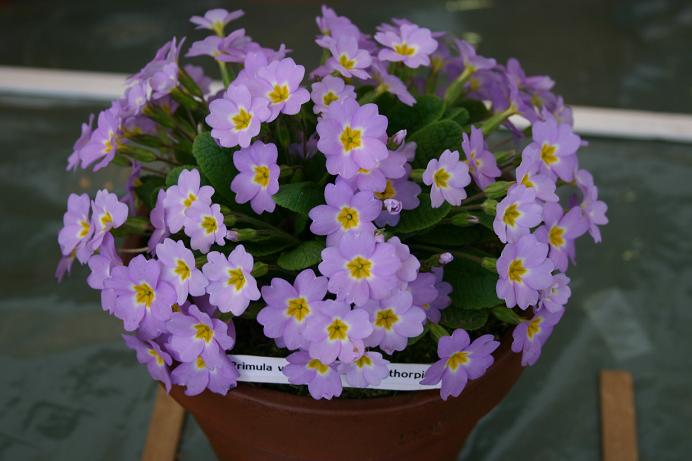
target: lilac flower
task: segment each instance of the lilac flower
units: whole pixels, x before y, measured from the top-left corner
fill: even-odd
[[[397,179],[402,178],[408,174],[410,167],[404,154],[396,151],[389,151],[389,154],[382,160],[381,160],[376,168],[368,170],[362,168],[351,178],[347,180],[354,188],[363,191],[369,191],[378,194],[386,194],[387,182],[388,179]],[[378,197],[379,200],[387,200],[383,199]]]
[[[200,187],[200,172],[196,169],[182,170],[178,177],[177,184],[172,186],[167,189],[163,201],[163,206],[165,209],[165,221],[171,233],[177,233],[184,227],[187,216],[186,215],[187,210],[194,204],[198,203],[207,206],[212,204],[212,196],[215,190],[210,186],[204,186]]]
[[[436,276],[434,273],[426,272],[419,272],[415,280],[409,284],[407,288],[412,295],[413,305],[420,307],[424,310],[431,321],[439,321],[440,315],[436,315],[431,309],[432,303],[438,298],[440,294],[436,286],[437,282]]]
[[[318,266],[321,273],[330,278],[328,286],[329,291],[337,295],[337,299],[347,302],[352,302],[359,306],[363,305],[370,299],[383,299],[388,296],[391,290],[398,281],[396,275],[401,265],[393,245],[386,243],[376,243],[374,235],[367,233],[348,233],[343,236],[338,244],[327,248],[322,251],[322,261]]]
[[[380,200],[394,199],[401,203],[401,210],[412,210],[418,207],[420,203],[418,197],[421,192],[420,186],[414,182],[404,179],[399,179],[395,180],[387,180],[385,189],[381,192],[375,193],[375,197]],[[388,226],[396,226],[400,220],[400,216],[391,214],[383,210],[375,222],[378,226],[390,225]]]
[[[376,104],[367,104],[360,107],[355,100],[346,99],[330,105],[327,111],[318,122],[317,129],[319,136],[318,149],[326,155],[327,159],[326,167],[330,174],[339,175],[347,179],[353,177],[360,169],[371,170],[377,167],[380,161],[387,157],[388,153],[386,143],[387,118],[379,114]]]
[[[271,114],[267,121],[271,122],[281,113],[289,115],[294,115],[298,113],[302,105],[310,99],[310,94],[306,89],[299,87],[302,81],[305,73],[305,68],[295,63],[293,59],[286,58],[279,61],[274,61],[257,72],[261,94],[263,94],[269,102],[269,107]]]
[[[206,75],[203,68],[195,65],[188,64],[184,66],[184,69],[190,77],[200,89],[204,95],[207,95],[209,92],[212,79]]]
[[[397,97],[402,103],[409,106],[412,106],[417,102],[413,96],[409,91],[405,83],[398,77],[387,72],[385,64],[375,60],[372,65],[373,70],[375,70],[374,78],[378,83],[377,90],[390,93]]]
[[[309,349],[310,356],[319,360],[324,363],[331,363],[338,359],[347,362],[353,361],[362,355],[364,351],[363,340],[372,333],[373,328],[369,321],[368,312],[359,308],[351,309],[350,305],[339,301],[326,300],[316,307],[304,330],[304,337],[310,342]]]
[[[99,250],[99,254],[93,255],[89,258],[88,263],[91,272],[87,279],[88,285],[92,288],[101,291],[101,300],[102,308],[107,312],[111,313],[115,305],[116,296],[114,290],[105,287],[105,281],[111,277],[111,272],[113,267],[122,266],[122,262],[115,248],[114,239],[111,234],[106,234]]]
[[[100,161],[94,167],[94,171],[100,170],[111,162],[115,155],[118,147],[119,139],[121,132],[121,120],[118,107],[114,106],[99,113],[96,128],[91,135],[89,142],[84,145],[79,152],[81,160],[81,167],[86,168],[96,161]]]
[[[413,281],[417,278],[420,265],[419,260],[410,252],[410,248],[405,244],[400,241],[399,237],[395,237],[389,238],[388,243],[394,247],[397,256],[401,262],[401,266],[396,275],[399,280],[405,284]]]
[[[451,284],[443,280],[444,271],[442,267],[434,267],[430,270],[435,277],[435,288],[437,292],[437,296],[430,302],[426,305],[420,306],[425,309],[428,320],[434,323],[438,323],[441,319],[441,311],[447,308],[451,303],[450,295],[453,289]]]
[[[508,194],[497,206],[495,219],[493,223],[493,229],[496,234],[503,243],[512,242],[516,242],[520,237],[529,233],[531,228],[541,223],[542,219],[542,206],[535,201],[535,189],[531,188],[527,188],[523,185],[519,184],[514,186],[509,190]]]
[[[334,10],[324,5],[321,6],[322,16],[318,16],[316,19],[317,24],[320,31],[323,35],[334,37],[342,35],[358,37],[360,33],[359,29],[347,18],[343,16],[338,16]]]
[[[244,12],[241,10],[237,10],[230,12],[224,9],[219,8],[217,9],[212,9],[206,12],[203,17],[197,16],[192,16],[189,21],[198,26],[197,29],[207,29],[215,32],[217,35],[222,36],[225,26],[230,22],[243,16]]]
[[[365,339],[365,345],[369,347],[379,347],[385,352],[390,355],[396,351],[401,351],[405,349],[408,343],[408,339],[419,335],[423,332],[426,315],[423,309],[412,304],[412,295],[406,291],[394,291],[387,299],[380,301],[371,301],[365,304],[362,308],[369,312],[373,328],[372,334]]]
[[[575,240],[582,235],[587,232],[589,225],[587,219],[583,215],[580,207],[575,207],[563,214],[562,206],[558,203],[548,203],[544,206],[543,217],[545,225],[536,229],[535,235],[538,241],[548,244],[550,248],[549,257],[557,269],[563,272],[567,270],[569,258],[574,262],[575,254]]]
[[[345,377],[350,386],[364,388],[370,386],[378,386],[389,374],[389,368],[388,366],[390,362],[383,358],[379,352],[371,351],[366,351],[361,357],[350,363],[340,363],[337,370]]]
[[[533,142],[525,148],[522,156],[538,159],[542,170],[565,181],[572,181],[577,164],[577,158],[576,153],[581,144],[581,139],[573,131],[571,126],[567,124],[558,124],[556,120],[551,118],[545,121],[538,121],[533,124],[532,131]]]
[[[166,211],[164,201],[167,195],[166,191],[163,189],[159,189],[156,202],[154,207],[150,213],[150,221],[154,230],[153,231],[149,239],[147,244],[149,252],[153,254],[157,244],[161,242],[164,238],[168,236],[169,232],[165,217]]]
[[[224,245],[227,233],[227,229],[224,223],[224,218],[220,211],[220,205],[216,204],[206,205],[200,202],[196,202],[186,211],[186,219],[184,227],[184,233],[190,237],[190,246],[192,250],[198,250],[203,253],[207,253],[213,244]]]
[[[125,330],[130,331],[138,329],[141,336],[148,339],[158,336],[164,328],[164,323],[171,315],[171,307],[176,301],[175,291],[171,285],[161,279],[161,267],[158,261],[148,260],[142,255],[138,255],[129,262],[128,266],[116,266],[111,269],[111,278],[104,282],[104,288],[113,289],[116,298],[113,310],[114,315],[123,321]]]
[[[222,53],[215,58],[218,60],[224,62],[243,63],[250,53],[260,53],[266,56],[266,50],[246,35],[244,29],[237,29],[223,39],[219,46]]]
[[[73,146],[73,151],[68,158],[68,163],[66,169],[68,171],[72,171],[76,169],[80,162],[82,157],[81,154],[81,150],[89,143],[93,130],[94,115],[91,114],[87,123],[83,123],[81,126],[81,135],[75,142]]]
[[[381,205],[373,196],[371,192],[356,192],[343,180],[337,179],[335,184],[327,184],[325,191],[326,204],[317,206],[308,213],[313,222],[310,227],[311,232],[316,235],[327,235],[327,245],[335,245],[344,234],[357,232],[370,233],[374,232],[375,228],[372,222],[380,213]]]
[[[328,75],[321,80],[312,84],[312,89],[311,98],[314,103],[313,111],[317,114],[324,113],[331,104],[337,101],[345,99],[356,99],[356,95],[353,86],[345,84],[341,78],[335,77]]]
[[[514,328],[513,335],[512,351],[516,353],[522,352],[522,366],[529,366],[534,364],[538,359],[541,353],[542,347],[550,336],[554,327],[559,321],[563,312],[552,313],[546,310],[542,310],[535,314],[532,319],[523,321]]]
[[[541,291],[539,302],[539,308],[544,309],[552,313],[559,313],[563,311],[571,295],[571,290],[569,286],[570,280],[565,274],[559,273],[554,275],[552,284],[546,289]]]
[[[268,107],[268,101],[262,97],[253,97],[248,88],[243,85],[230,85],[223,97],[212,101],[209,106],[210,113],[205,120],[212,129],[211,135],[222,147],[233,147],[239,145],[244,148],[249,146],[252,138],[260,133],[260,124],[269,118],[271,113]]]
[[[328,41],[328,48],[332,55],[326,62],[326,68],[331,71],[336,71],[344,77],[349,78],[354,77],[364,80],[370,77],[366,69],[372,64],[372,57],[368,51],[360,48],[356,37],[349,35],[339,35],[334,39]]]
[[[328,279],[324,277],[317,277],[312,269],[307,269],[299,273],[293,285],[280,278],[273,278],[270,285],[262,288],[262,297],[267,305],[257,314],[257,320],[264,328],[265,336],[276,339],[281,338],[287,348],[293,350],[303,347],[307,348],[309,344],[303,337],[305,326],[315,310],[320,309],[327,290]]]
[[[461,394],[468,381],[481,377],[493,363],[494,359],[491,354],[499,347],[500,343],[494,340],[492,335],[483,335],[471,342],[468,333],[462,329],[456,329],[451,336],[440,337],[437,350],[440,360],[433,364],[426,372],[421,384],[432,385],[441,381],[441,398],[446,401],[449,396],[457,397]]]
[[[156,245],[156,255],[161,263],[162,267],[162,279],[169,283],[175,288],[177,295],[177,303],[182,304],[186,301],[188,294],[192,296],[201,296],[207,293],[205,289],[208,283],[200,270],[195,267],[195,259],[193,253],[185,245],[182,241],[174,241],[170,239],[166,239],[163,243]]]
[[[407,67],[416,68],[422,65],[426,66],[430,65],[430,60],[429,56],[437,49],[438,45],[437,41],[433,39],[430,30],[413,24],[401,24],[396,31],[389,30],[376,33],[374,37],[376,41],[386,47],[379,52],[378,57],[381,61],[403,62]]]
[[[231,184],[231,189],[236,195],[236,201],[241,204],[250,202],[254,213],[261,214],[266,211],[272,213],[276,205],[272,197],[279,189],[279,180],[280,170],[277,164],[278,152],[274,144],[266,144],[260,141],[256,141],[249,147],[239,150],[233,154],[233,163],[239,172],[234,178]]]
[[[118,200],[116,195],[104,189],[98,191],[92,203],[92,209],[91,226],[93,229],[93,234],[89,242],[90,249],[95,252],[100,246],[104,237],[111,229],[120,227],[127,219],[128,213],[128,206]]]
[[[184,43],[184,39],[178,42],[175,36],[173,39],[162,46],[157,52],[153,60],[148,63],[141,71],[128,79],[128,83],[139,81],[145,82],[151,87],[153,99],[158,99],[167,96],[178,84],[178,58],[181,50]]]
[[[74,252],[81,263],[86,263],[92,252],[91,248],[87,244],[93,234],[94,229],[90,217],[90,213],[91,205],[89,196],[86,194],[79,195],[75,194],[71,194],[68,198],[67,209],[63,218],[63,227],[59,233],[58,240],[61,250],[63,256],[72,257]]]
[[[605,202],[598,200],[598,190],[594,183],[593,178],[589,172],[585,170],[578,170],[575,175],[576,182],[583,195],[583,200],[580,206],[589,224],[589,232],[595,243],[601,242],[601,234],[598,225],[604,225],[608,223],[608,218],[606,217],[607,205]]]
[[[237,245],[227,257],[218,252],[210,252],[207,256],[208,262],[203,266],[202,270],[209,283],[207,289],[210,304],[218,307],[221,312],[231,312],[238,317],[243,313],[251,301],[259,300],[260,296],[256,281],[251,274],[253,269],[254,263],[252,255],[247,253],[243,245]]]
[[[224,39],[218,36],[206,36],[203,40],[193,42],[186,55],[187,57],[208,56],[212,57],[220,62],[225,61],[220,57],[226,52],[222,47],[224,43]]]
[[[287,357],[288,364],[284,367],[282,371],[287,377],[290,383],[296,385],[307,385],[311,396],[315,399],[320,399],[324,398],[329,400],[333,397],[341,395],[342,385],[340,376],[336,369],[336,364],[324,364],[317,359],[311,358],[307,352],[303,351],[299,351],[293,353]]]
[[[168,344],[169,349],[180,362],[194,362],[199,355],[206,361],[213,361],[217,356],[222,355],[234,346],[235,339],[228,334],[228,325],[219,319],[212,319],[209,315],[199,310],[194,304],[187,307],[187,313],[177,312],[173,314],[166,324],[166,328],[171,335]]]
[[[155,342],[150,340],[142,340],[132,335],[124,335],[122,337],[129,348],[135,350],[138,362],[145,365],[150,375],[153,379],[161,382],[169,393],[171,386],[171,380],[168,366],[172,365],[172,359],[170,355],[162,350],[161,346]]]
[[[535,189],[536,197],[547,202],[556,202],[560,199],[555,192],[556,188],[555,180],[545,173],[541,172],[540,161],[534,157],[523,157],[521,162],[516,171],[516,182],[523,185],[528,188]]]
[[[479,188],[484,189],[496,181],[494,180],[501,175],[501,171],[497,166],[496,159],[488,149],[483,136],[482,130],[472,126],[470,136],[463,132],[462,149],[465,154],[470,173]]]
[[[230,360],[225,354],[219,354],[215,356],[210,356],[207,361],[200,355],[194,361],[182,363],[173,370],[171,377],[174,384],[186,386],[185,394],[189,396],[197,395],[203,392],[207,388],[211,391],[225,396],[229,389],[235,387],[239,374],[236,368]]]
[[[528,117],[532,122],[536,119],[534,106],[539,109],[543,106],[546,99],[552,99],[554,96],[550,93],[550,89],[554,86],[554,81],[546,76],[527,76],[516,59],[510,58],[507,63],[506,68],[506,74],[513,86],[517,88],[519,97],[522,99],[522,105],[532,109],[531,113]]]
[[[484,57],[476,54],[475,48],[467,42],[459,39],[454,40],[459,56],[459,58],[463,64],[465,73],[475,73],[476,71],[490,69],[494,68],[497,65],[495,59]]]
[[[470,184],[471,180],[469,173],[469,166],[465,163],[460,161],[458,151],[451,151],[447,149],[441,155],[439,159],[431,159],[428,164],[423,174],[423,182],[427,185],[431,186],[431,203],[433,208],[439,208],[445,200],[454,206],[460,205],[462,200],[468,196],[463,188]]]
[[[497,269],[499,276],[496,288],[497,296],[505,301],[507,307],[511,308],[518,305],[521,309],[525,309],[529,306],[537,304],[539,291],[548,288],[552,283],[553,278],[552,273],[554,267],[552,262],[547,259],[548,249],[547,245],[538,241],[534,235],[530,234],[522,237],[515,243],[509,243],[505,246],[497,263]]]

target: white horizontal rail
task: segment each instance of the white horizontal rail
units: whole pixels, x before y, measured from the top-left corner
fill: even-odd
[[[122,95],[126,78],[124,74],[18,67],[0,66],[0,93],[100,101],[114,100]],[[584,135],[647,140],[660,140],[692,143],[692,115],[578,106],[573,106],[576,132]]]

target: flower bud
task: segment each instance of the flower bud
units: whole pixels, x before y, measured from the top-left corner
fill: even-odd
[[[386,199],[385,201],[384,199],[384,204],[385,208],[390,215],[397,215],[401,212],[402,208],[402,204],[401,201],[394,199]]]
[[[497,200],[487,199],[481,205],[483,212],[489,215],[493,216],[496,214]]]
[[[397,150],[405,141],[407,130],[404,129],[397,132],[388,139],[387,146],[391,150]]]
[[[481,262],[481,266],[487,270],[497,273],[497,259],[495,258],[484,257]]]
[[[495,199],[500,198],[505,196],[510,186],[514,184],[514,182],[508,181],[496,181],[484,189],[484,192],[487,197],[491,199]]]
[[[438,260],[439,264],[444,265],[445,265],[453,261],[454,258],[452,254],[448,252],[447,252],[440,254]]]
[[[455,226],[461,227],[465,227],[474,225],[479,223],[480,221],[478,217],[470,212],[462,211],[452,216],[450,220],[451,224]]]

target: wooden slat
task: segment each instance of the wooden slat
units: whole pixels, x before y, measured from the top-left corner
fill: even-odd
[[[141,461],[172,461],[176,459],[185,413],[184,409],[171,397],[166,392],[160,385],[157,392],[144,448],[141,457]]]
[[[634,398],[634,389],[632,376],[629,372],[612,370],[602,370],[600,377],[602,450],[603,461],[638,461],[638,455]]]

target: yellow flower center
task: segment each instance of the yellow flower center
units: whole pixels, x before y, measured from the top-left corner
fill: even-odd
[[[242,269],[240,268],[236,268],[234,269],[228,269],[227,273],[228,273],[227,285],[234,287],[236,291],[240,291],[244,287],[246,283],[246,279]]]
[[[550,230],[548,236],[550,244],[554,247],[559,248],[565,245],[565,237],[564,239],[565,228],[557,226],[553,226]]]
[[[80,220],[79,222],[80,226],[80,230],[78,234],[79,238],[85,238],[89,233],[90,229],[90,225],[88,221],[86,220]]]
[[[529,174],[525,174],[520,182],[523,185],[528,188],[532,188],[536,186],[534,184],[531,180],[529,176]]]
[[[264,188],[268,186],[270,179],[270,172],[269,168],[265,165],[259,165],[254,167],[254,175],[253,182],[254,182]]]
[[[152,348],[148,348],[150,349],[147,349],[147,353],[154,358],[155,361],[158,366],[163,366],[165,362],[164,361],[164,360],[156,350]]]
[[[214,216],[207,215],[202,218],[201,225],[202,229],[204,230],[207,235],[214,233],[218,230],[218,224]]]
[[[359,227],[359,214],[357,209],[346,206],[343,206],[337,216],[337,220],[340,224],[343,230],[348,230]]]
[[[345,153],[350,153],[352,150],[360,148],[362,145],[362,130],[358,129],[353,129],[349,126],[345,126],[339,138]]]
[[[469,356],[469,352],[463,351],[459,351],[451,355],[447,360],[446,365],[450,370],[455,371],[461,366],[466,364],[470,362]]]
[[[272,104],[279,104],[288,100],[289,96],[289,89],[287,84],[280,85],[275,83],[272,90],[267,94],[268,98]]]
[[[349,271],[351,278],[359,280],[362,279],[366,279],[371,277],[372,261],[366,258],[360,256],[356,256],[347,263],[346,267]]]
[[[186,198],[182,202],[185,208],[189,208],[197,199],[197,197],[194,193],[190,192]]]
[[[344,341],[348,338],[347,333],[349,329],[349,326],[339,318],[335,318],[327,327],[328,339],[331,341]]]
[[[553,164],[558,162],[558,158],[555,154],[557,147],[550,144],[544,143],[541,148],[541,153],[540,151],[541,158],[544,163],[548,165]]]
[[[541,332],[541,328],[540,326],[543,320],[541,317],[534,317],[529,323],[527,329],[527,335],[530,340],[533,340],[536,335]]]
[[[473,92],[478,91],[481,85],[481,83],[479,79],[475,78],[471,78],[469,81],[469,88],[471,92]]]
[[[329,367],[320,361],[316,359],[312,359],[307,363],[306,367],[309,369],[312,369],[318,372],[319,374],[324,375],[328,373],[329,369]]]
[[[208,326],[202,323],[194,325],[195,333],[194,338],[203,340],[207,343],[211,342],[214,336],[213,330]]]
[[[202,369],[206,368],[206,364],[202,357],[200,356],[198,356],[195,362],[195,364],[196,368],[201,369]]]
[[[371,367],[372,365],[372,360],[368,356],[364,354],[358,359],[353,363],[359,368],[367,367]]]
[[[522,283],[522,277],[526,274],[527,270],[524,266],[522,259],[516,259],[512,260],[509,265],[508,270],[508,277],[510,281],[517,283]]]
[[[324,94],[323,99],[323,105],[328,106],[332,103],[338,100],[340,98],[334,93],[331,90]]]
[[[180,312],[181,312],[181,310],[180,306],[176,303],[174,304],[173,304],[171,308],[173,313]]]
[[[388,331],[392,329],[395,324],[399,322],[399,318],[391,308],[386,309],[378,311],[376,315],[375,322],[375,326],[382,328]]]
[[[383,201],[387,199],[391,199],[395,197],[396,197],[396,190],[393,186],[392,182],[390,180],[386,180],[386,185],[384,191],[374,193],[375,197],[378,199]]]
[[[114,142],[113,141],[114,134],[115,133],[111,132],[109,134],[109,138],[105,139],[103,153],[108,154],[115,148],[116,143]]]
[[[112,224],[112,218],[111,214],[107,211],[100,217],[100,222],[102,229],[104,229],[110,224]]]
[[[503,215],[503,222],[510,227],[515,227],[517,219],[521,216],[521,212],[518,209],[518,205],[515,203],[513,203],[507,207]]]
[[[296,321],[300,323],[304,321],[311,313],[311,309],[309,304],[307,300],[303,297],[289,299],[287,303],[286,315],[293,318]]]
[[[342,53],[339,57],[338,61],[341,66],[345,69],[350,70],[354,68],[356,64],[356,63],[355,59],[351,59],[348,55]]]
[[[446,189],[448,186],[448,182],[451,176],[447,170],[443,168],[439,168],[434,174],[433,178],[435,186],[441,189]]]
[[[234,125],[235,131],[241,131],[246,130],[249,126],[252,120],[252,115],[248,111],[241,107],[239,111],[236,114],[232,116],[231,120]]]
[[[190,278],[191,271],[189,267],[183,259],[177,259],[175,267],[174,272],[183,282]]]
[[[417,49],[414,47],[410,46],[405,42],[401,42],[403,43],[396,44],[394,45],[394,49],[396,53],[401,55],[404,56],[411,56],[415,54]]]
[[[147,309],[151,308],[152,303],[155,299],[155,293],[153,289],[149,284],[145,282],[141,282],[141,283],[133,286],[132,288],[135,293],[135,302],[138,304],[143,304]]]

